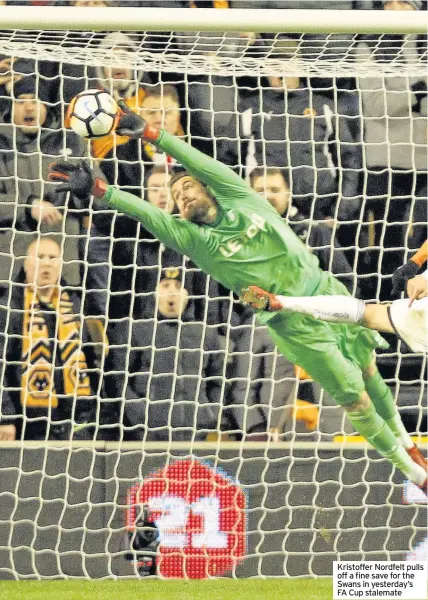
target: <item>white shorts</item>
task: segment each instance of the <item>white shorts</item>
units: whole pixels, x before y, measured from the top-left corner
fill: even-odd
[[[415,300],[410,308],[409,305],[409,299],[402,299],[394,301],[388,308],[388,312],[391,323],[397,334],[414,352],[421,352],[428,353],[428,296],[419,300]]]

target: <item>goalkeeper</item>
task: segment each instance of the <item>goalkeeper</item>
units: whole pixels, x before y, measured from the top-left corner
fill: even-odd
[[[118,124],[117,133],[153,143],[188,169],[173,176],[170,182],[171,192],[180,214],[178,219],[128,193],[118,190],[97,178],[85,162],[78,166],[63,162],[53,163],[50,168],[50,180],[65,183],[63,188],[85,198],[90,189],[94,196],[102,198],[107,206],[140,220],[148,230],[166,245],[188,256],[204,271],[228,288],[239,294],[242,288],[255,284],[273,293],[291,296],[303,296],[348,294],[346,288],[329,273],[320,270],[318,261],[285,223],[270,203],[255,192],[232,170],[164,131],[153,128],[122,104],[123,115]],[[376,368],[373,358],[373,349],[386,344],[379,334],[356,325],[330,324],[305,315],[259,311],[259,320],[266,325],[273,340],[284,355],[311,375],[345,410],[354,427],[384,456],[416,484],[425,485],[426,477],[422,455],[413,445],[401,421],[391,393]]]

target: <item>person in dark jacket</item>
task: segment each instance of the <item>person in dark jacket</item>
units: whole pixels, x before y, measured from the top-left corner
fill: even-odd
[[[81,318],[81,306],[78,298],[61,277],[62,263],[60,246],[52,237],[40,237],[30,244],[22,271],[14,284],[8,305],[0,305],[0,362],[1,366],[0,397],[0,439],[91,439],[96,424],[98,379],[96,375],[94,346],[90,342],[90,335],[87,325]]]
[[[265,196],[287,222],[293,230],[318,258],[321,269],[331,272],[347,286],[350,292],[354,294],[354,276],[353,271],[344,252],[335,238],[334,231],[322,222],[305,219],[294,205],[294,197],[292,204],[291,192],[284,171],[278,168],[267,168],[257,167],[250,173],[250,183],[253,189],[261,195]]]
[[[48,165],[56,158],[63,157],[83,158],[86,154],[85,144],[74,132],[61,128],[55,113],[46,102],[47,92],[42,81],[26,75],[14,84],[12,109],[5,122],[0,125],[0,283],[4,286],[16,276],[22,263],[13,262],[12,256],[23,257],[28,244],[38,231],[42,233],[65,233],[64,245],[65,259],[64,274],[70,285],[79,285],[81,280],[79,262],[83,258],[78,236],[81,232],[84,220],[89,214],[79,199],[64,193],[55,196],[53,190],[56,186],[47,180]],[[94,221],[104,216],[100,213],[94,216]]]
[[[327,97],[309,88],[307,82],[296,77],[279,77],[269,76],[261,89],[244,90],[241,95],[241,112],[243,116],[243,138],[250,136],[254,138],[256,163],[261,166],[289,167],[292,177],[291,186],[294,203],[304,215],[319,219],[333,217],[338,203],[338,218],[343,221],[355,218],[361,206],[360,189],[360,173],[362,168],[361,141],[356,134],[358,109],[357,105],[340,106]]]
[[[132,331],[132,340],[129,361],[129,380],[124,409],[125,421],[133,438],[155,441],[178,441],[203,440],[208,433],[219,430],[218,423],[222,399],[225,353],[220,347],[217,334],[214,330],[195,320],[191,300],[187,292],[178,279],[178,269],[167,270],[157,287],[157,320],[134,320]]]

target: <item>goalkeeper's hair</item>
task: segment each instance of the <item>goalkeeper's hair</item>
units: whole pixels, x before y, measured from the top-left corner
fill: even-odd
[[[171,177],[169,181],[169,184],[170,190],[174,184],[182,178],[185,177],[192,177],[193,179],[193,176],[185,170],[179,170],[181,171],[174,172]]]
[[[168,185],[171,190],[172,186],[178,181],[184,177],[190,177],[193,179],[197,180],[204,188],[206,192],[211,199],[215,201],[215,198],[206,185],[187,171],[185,170],[181,170],[173,173]]]

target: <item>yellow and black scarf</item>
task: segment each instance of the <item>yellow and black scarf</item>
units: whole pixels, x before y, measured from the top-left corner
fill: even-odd
[[[72,301],[66,291],[55,291],[49,303],[44,303],[31,287],[26,287],[24,291],[21,391],[21,405],[31,407],[58,407],[58,396],[78,397],[91,395],[90,384],[85,356],[81,348],[80,337],[81,323],[79,315],[74,313]]]

